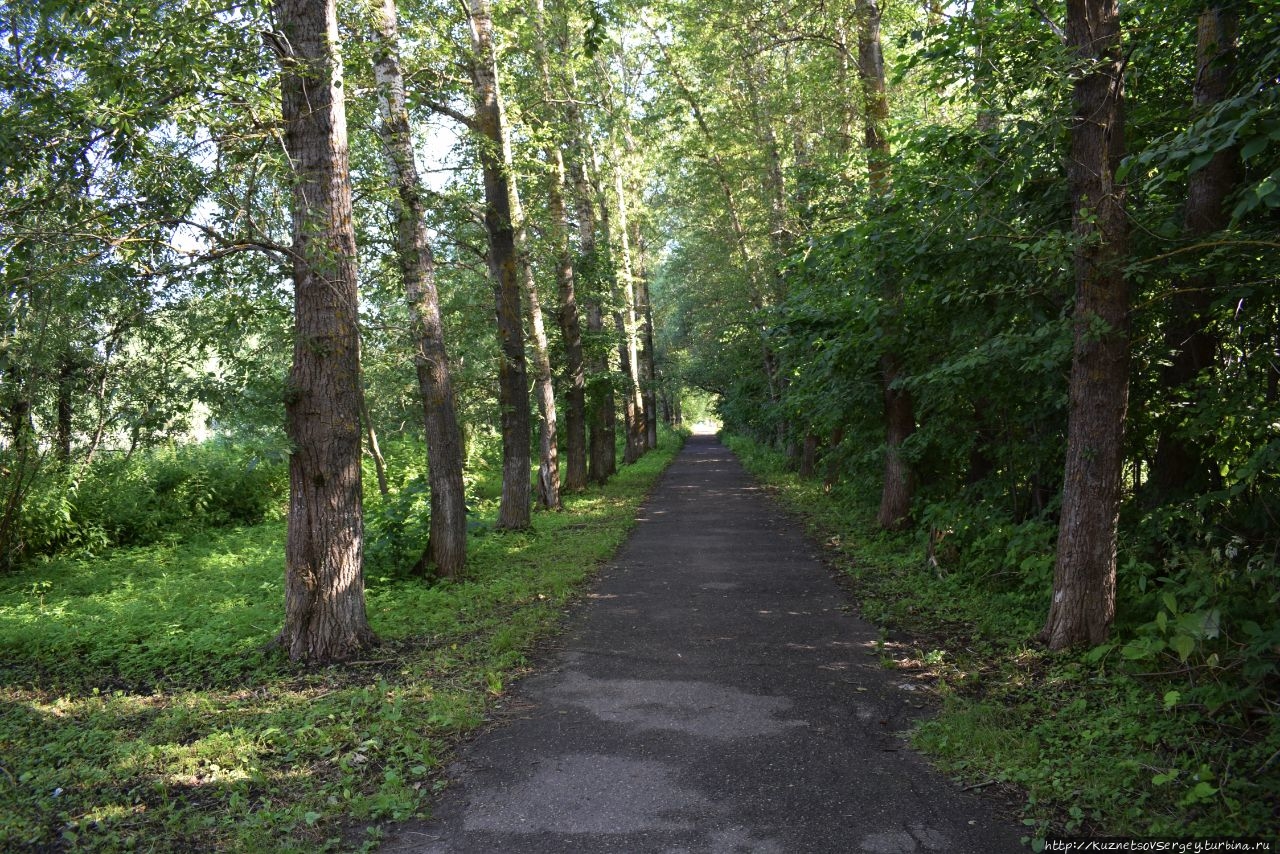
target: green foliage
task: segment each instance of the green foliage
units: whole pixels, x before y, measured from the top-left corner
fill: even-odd
[[[664,431],[663,448],[622,469],[608,486],[568,498],[565,512],[536,514],[530,531],[474,538],[469,545],[467,577],[448,584],[369,576],[367,598],[371,624],[384,643],[368,660],[309,672],[262,650],[280,623],[283,594],[282,524],[276,522],[210,533],[179,543],[118,550],[93,559],[58,558],[3,578],[0,594],[0,739],[6,783],[0,787],[0,848],[25,849],[300,851],[349,848],[352,824],[374,826],[419,815],[443,782],[443,768],[458,737],[485,722],[487,708],[527,667],[526,656],[559,624],[565,606],[625,538],[641,499],[679,448],[680,438]]]
[[[287,485],[287,469],[284,452],[277,448],[212,441],[197,445],[175,445],[129,455],[109,454],[80,475],[79,482],[69,482],[67,473],[54,470],[35,482],[23,502],[16,533],[13,557],[28,559],[63,552],[93,553],[109,546],[136,546],[184,536],[215,527],[256,524],[279,510]]]

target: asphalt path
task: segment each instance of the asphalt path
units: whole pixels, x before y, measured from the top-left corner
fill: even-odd
[[[909,749],[900,733],[921,710],[922,693],[908,675],[881,667],[876,629],[853,615],[851,603],[802,531],[747,474],[730,451],[709,435],[691,437],[642,508],[634,533],[570,618],[568,633],[546,672],[523,680],[506,700],[501,722],[461,750],[454,784],[440,796],[432,820],[403,826],[383,844],[383,852],[460,852],[682,854],[791,854],[795,852],[1022,852],[1020,829],[977,792],[965,792]]]

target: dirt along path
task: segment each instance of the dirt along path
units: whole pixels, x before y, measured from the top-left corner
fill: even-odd
[[[849,601],[798,526],[754,483],[731,453],[711,436],[694,436],[641,510],[636,530],[575,613],[551,671],[525,679],[511,693],[508,719],[461,750],[456,783],[440,797],[433,820],[400,827],[381,850],[397,852],[510,852],[514,854],[624,852],[792,854],[796,852],[996,852],[1021,850],[1020,829],[995,815],[989,803],[935,772],[905,745],[900,733],[918,710],[919,695],[904,688],[904,676],[880,667],[874,627],[849,614]]]

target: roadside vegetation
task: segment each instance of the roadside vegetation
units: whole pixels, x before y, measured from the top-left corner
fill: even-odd
[[[428,581],[406,572],[421,551],[424,514],[415,506],[418,478],[411,475],[386,500],[367,487],[370,556],[366,566],[368,617],[382,643],[364,659],[333,667],[304,667],[264,648],[280,628],[284,577],[282,487],[273,475],[274,493],[262,523],[192,530],[177,522],[141,545],[92,551],[85,547],[27,565],[0,581],[0,850],[172,851],[176,850],[307,851],[376,847],[379,823],[423,814],[428,797],[445,784],[441,769],[457,739],[485,722],[488,709],[527,667],[529,652],[557,626],[567,605],[623,540],[646,493],[679,448],[682,438],[664,429],[661,447],[621,470],[609,483],[566,498],[564,512],[540,512],[522,533],[491,530],[500,485],[494,478],[474,481],[467,572],[461,579]],[[397,471],[412,471],[408,445],[388,459]],[[173,459],[162,453],[149,461],[163,470]]]
[[[1173,553],[1158,567],[1122,553],[1125,602],[1111,642],[1086,650],[1052,653],[1034,639],[1047,611],[1052,556],[1047,539],[991,531],[932,560],[924,534],[881,532],[875,524],[878,494],[853,482],[831,488],[789,472],[785,455],[740,437],[726,439],[748,468],[804,519],[856,596],[861,615],[884,630],[883,664],[915,676],[937,699],[937,714],[914,728],[912,742],[944,769],[976,787],[999,787],[1022,802],[1029,843],[1038,851],[1046,834],[1201,837],[1241,835],[1274,838],[1280,799],[1280,686],[1276,666],[1276,579],[1274,567],[1242,566],[1224,546]],[[1205,612],[1216,624],[1207,632]]]

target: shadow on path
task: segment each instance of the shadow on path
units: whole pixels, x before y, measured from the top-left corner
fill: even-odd
[[[638,527],[593,589],[572,624],[554,671],[523,680],[514,693],[527,706],[522,717],[481,736],[461,751],[457,784],[440,798],[433,821],[401,826],[381,850],[397,852],[574,852],[791,854],[795,852],[995,852],[1020,850],[1018,829],[994,816],[989,805],[930,769],[897,735],[916,709],[899,676],[879,667],[874,628],[847,613],[847,599],[798,527],[770,500],[715,437],[694,436],[639,513]]]

